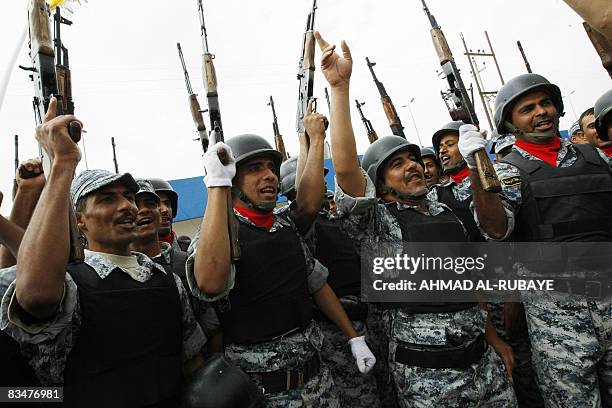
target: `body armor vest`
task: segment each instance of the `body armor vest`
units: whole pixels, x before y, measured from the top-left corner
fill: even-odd
[[[400,226],[402,233],[402,240],[405,242],[466,242],[467,240],[464,230],[458,218],[452,213],[445,211],[435,216],[424,215],[420,212],[409,209],[399,210],[396,203],[387,203],[387,208],[396,219]],[[426,302],[399,303],[384,303],[382,308],[401,308],[411,313],[449,313],[467,309],[475,306],[477,302],[453,303],[446,303],[442,302],[438,303]]]
[[[263,228],[239,223],[239,237],[242,253],[240,260],[236,264],[235,284],[229,295],[229,311],[218,307],[218,312],[225,343],[236,343],[249,344],[273,340],[276,337],[304,329],[312,319],[312,304],[307,284],[307,267],[301,243],[295,231],[289,227],[283,227],[272,233]]]
[[[552,166],[540,160],[529,160],[514,151],[502,160],[518,168],[521,176],[521,189],[522,201],[520,210],[517,215],[516,225],[513,234],[513,240],[520,242],[542,241],[551,242],[568,242],[573,241],[608,242],[612,240],[612,179],[608,166],[598,154],[595,148],[589,145],[574,145],[578,154],[576,162],[571,166],[562,168]]]
[[[182,307],[173,275],[157,272],[145,283],[134,281],[128,274],[116,269],[104,279],[100,278],[93,268],[85,263],[77,263],[68,265],[68,271],[77,284],[81,314],[81,325],[76,344],[68,356],[65,373],[65,407],[174,407],[179,405],[182,376]]]

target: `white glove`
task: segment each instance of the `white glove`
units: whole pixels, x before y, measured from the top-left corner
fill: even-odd
[[[230,187],[232,186],[232,180],[236,173],[236,169],[235,160],[230,146],[222,142],[218,142],[211,146],[204,155],[204,163],[205,171],[204,182],[207,187],[221,187],[225,186]],[[225,149],[229,160],[226,166],[222,164],[218,156],[218,152]]]
[[[355,359],[358,368],[361,373],[366,374],[371,371],[374,366],[376,362],[376,359],[366,343],[364,336],[358,336],[360,337],[355,337],[349,340],[350,345],[352,354]]]
[[[466,162],[469,168],[476,168],[476,163],[474,157],[474,152],[481,149],[486,148],[486,130],[480,131],[473,125],[468,124],[466,125],[462,125],[459,129],[459,140],[458,144],[459,150]]]

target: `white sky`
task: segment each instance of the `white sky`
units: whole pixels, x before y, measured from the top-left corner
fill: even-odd
[[[185,178],[202,174],[201,153],[188,105],[183,75],[175,44],[181,42],[194,90],[199,94],[202,107],[206,107],[201,76],[201,44],[196,0],[167,1],[155,0],[107,1],[89,0],[72,14],[73,27],[63,26],[63,40],[69,50],[76,115],[86,124],[85,142],[89,168],[113,169],[110,137],[115,136],[120,171],[128,171],[139,177]],[[219,86],[221,111],[226,138],[243,133],[258,133],[274,143],[268,97],[273,94],[280,126],[288,152],[296,155],[295,119],[298,83],[296,76],[303,29],[312,0],[220,1],[204,1],[209,47],[214,54]],[[348,41],[354,60],[350,98],[365,101],[364,112],[380,136],[391,133],[375,87],[364,60],[366,56],[377,63],[375,70],[396,106],[410,141],[418,142],[406,104],[413,98],[412,111],[424,145],[430,145],[430,134],[450,119],[438,92],[446,87],[446,81],[435,76],[440,67],[430,39],[429,24],[419,1],[319,0],[315,26],[329,42]],[[521,40],[533,69],[560,86],[565,97],[566,115],[560,122],[564,130],[610,86],[610,80],[583,29],[580,18],[560,0],[428,0],[428,6],[443,28],[467,86],[473,81],[458,33],[463,32],[470,49],[487,49],[484,31],[489,33],[505,79],[526,72],[515,41]],[[6,196],[1,210],[5,215],[10,208],[14,155],[14,134],[20,135],[20,159],[37,156],[31,101],[34,89],[26,73],[8,64],[26,23],[26,0],[3,3],[0,31],[0,77],[13,70],[0,118],[0,189]],[[491,59],[481,74],[488,90],[497,90],[500,83]],[[353,122],[360,154],[369,145],[362,124],[353,106]],[[323,90],[326,81],[318,70],[314,83],[320,112],[327,114]],[[479,98],[475,101],[482,127],[488,127]],[[22,47],[17,64],[29,64],[26,45]],[[86,168],[84,158],[79,167]]]

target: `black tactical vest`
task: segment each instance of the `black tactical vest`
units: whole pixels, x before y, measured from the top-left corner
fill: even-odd
[[[387,208],[399,223],[402,233],[402,240],[405,242],[468,242],[463,228],[457,216],[447,210],[435,216],[429,216],[410,209],[399,210],[396,202],[386,204]],[[411,313],[449,313],[467,309],[475,306],[477,302],[455,303],[432,303],[428,302],[418,303],[414,302],[410,303],[399,303],[385,303],[381,306],[386,309],[395,308],[401,308]]]
[[[75,346],[68,356],[65,373],[64,401],[65,407],[118,407],[179,407],[182,376],[182,307],[173,275],[157,272],[145,283],[137,282],[125,273],[117,269],[104,279],[100,278],[92,267],[84,263],[70,264],[68,270],[77,285],[81,314],[81,325]]]
[[[512,237],[514,241],[523,242],[539,241],[552,242],[584,241],[591,242],[608,242],[612,240],[612,180],[607,163],[599,156],[595,148],[589,145],[574,145],[578,154],[576,162],[571,166],[563,168],[552,166],[540,160],[527,160],[514,150],[502,160],[516,167],[520,170],[522,203],[517,216],[516,225]]]
[[[287,333],[301,330],[309,324],[312,318],[312,304],[307,284],[307,268],[302,246],[296,233],[291,227],[284,227],[271,233],[267,229],[239,223],[239,238],[242,254],[240,259],[236,264],[235,284],[229,295],[229,311],[226,306],[217,308],[225,342],[247,344],[268,341]]]
[[[173,273],[177,275],[181,280],[186,290],[190,290],[189,289],[186,276],[186,267],[187,253],[184,251],[171,248],[170,253],[170,262],[166,261],[163,254],[151,259],[155,262],[162,266],[167,273]]]
[[[485,240],[477,226],[472,212],[471,212],[469,207],[472,201],[472,196],[470,195],[465,201],[458,201],[453,194],[453,184],[443,187],[438,185],[434,186],[438,195],[438,201],[443,203],[453,210],[456,215],[461,221],[465,227],[468,233],[469,239],[472,242],[484,242]]]
[[[361,279],[360,275],[361,261],[353,242],[345,233],[341,231],[339,223],[329,219],[324,216],[318,216],[315,226],[317,237],[317,243],[315,251],[315,258],[321,262],[329,271],[329,276],[327,282],[339,298],[350,295],[356,296],[360,296],[361,290]]]

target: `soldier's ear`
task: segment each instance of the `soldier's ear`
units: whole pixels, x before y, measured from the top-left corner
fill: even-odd
[[[85,220],[85,216],[80,212],[75,212],[76,222],[77,220],[77,225],[80,231],[84,233],[87,229]]]

